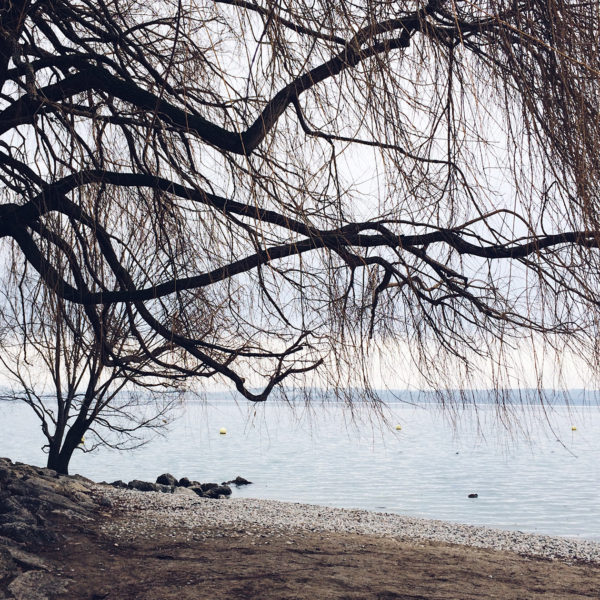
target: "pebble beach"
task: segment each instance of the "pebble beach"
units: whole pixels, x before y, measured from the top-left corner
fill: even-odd
[[[80,476],[67,476],[45,469],[0,458],[0,598],[20,600],[70,600],[80,598],[115,600],[250,600],[318,600],[408,599],[517,600],[539,598],[546,600],[597,600],[600,596],[600,544],[584,540],[535,535],[374,512],[270,500],[229,497],[226,486],[206,483],[187,487],[138,481],[99,484]]]
[[[514,552],[521,555],[573,562],[600,563],[600,543],[579,539],[556,537],[408,517],[394,514],[258,499],[231,499],[216,501],[186,494],[150,493],[98,486],[94,489],[104,504],[119,510],[123,518],[103,523],[103,531],[117,540],[130,541],[142,537],[151,539],[154,528],[174,527],[180,532],[189,532],[188,540],[222,536],[254,535],[258,538],[287,537],[292,544],[294,532],[363,534],[408,541],[430,541]]]

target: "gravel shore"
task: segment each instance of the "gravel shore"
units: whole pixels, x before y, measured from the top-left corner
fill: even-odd
[[[142,492],[97,486],[96,491],[104,503],[120,510],[122,517],[104,524],[102,529],[116,539],[127,540],[152,537],[153,528],[178,528],[178,535],[189,530],[188,540],[241,535],[293,537],[294,532],[367,534],[406,541],[424,540],[514,552],[522,555],[562,560],[567,562],[580,561],[600,564],[600,543],[577,539],[555,537],[408,517],[395,514],[346,509],[260,499],[241,499],[213,500],[181,494]]]

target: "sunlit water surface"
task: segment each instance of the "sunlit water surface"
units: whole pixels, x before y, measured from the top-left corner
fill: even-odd
[[[387,425],[379,423],[370,410],[358,410],[354,415],[342,404],[313,404],[310,410],[270,402],[256,407],[214,395],[206,402],[192,401],[183,406],[164,437],[157,437],[141,448],[124,454],[104,449],[90,454],[76,453],[70,470],[96,480],[135,479],[153,480],[163,471],[201,481],[224,481],[240,475],[254,482],[251,486],[234,489],[234,495],[364,509],[503,528],[600,540],[600,408],[596,406],[557,407],[544,414],[539,408],[519,407],[510,414],[498,413],[492,405],[446,412],[427,404],[414,406],[398,403],[389,405]],[[30,409],[22,404],[0,402],[0,456],[43,466],[42,435]],[[467,496],[477,492],[476,500]],[[218,433],[223,426],[228,434]]]

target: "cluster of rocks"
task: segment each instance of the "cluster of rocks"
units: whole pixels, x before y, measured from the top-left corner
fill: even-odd
[[[20,463],[15,463],[5,458],[0,458],[0,598],[14,598],[18,600],[43,598],[64,591],[68,581],[56,575],[57,567],[38,557],[35,551],[42,546],[59,542],[60,536],[55,525],[61,518],[84,523],[93,519],[101,505],[92,495],[97,484],[80,476],[63,476],[50,469],[39,468]]]
[[[178,479],[169,473],[164,473],[157,478],[155,483],[139,480],[133,480],[128,483],[126,483],[120,479],[109,484],[116,488],[123,489],[131,489],[144,492],[154,492],[171,493],[191,496],[215,499],[226,498],[232,494],[231,483],[237,487],[253,483],[239,476],[232,480],[220,483],[203,483],[191,480],[185,477]]]

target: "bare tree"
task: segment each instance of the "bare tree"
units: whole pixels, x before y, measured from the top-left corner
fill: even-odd
[[[43,285],[25,264],[20,271],[15,270],[5,274],[0,299],[0,365],[9,385],[0,396],[0,400],[19,400],[30,406],[40,421],[48,455],[47,466],[61,473],[68,473],[69,463],[77,448],[89,453],[101,445],[117,449],[131,449],[145,443],[148,430],[162,429],[169,420],[169,411],[180,398],[181,385],[171,378],[151,377],[136,377],[135,370],[123,368],[122,364],[142,365],[150,360],[148,352],[142,352],[132,343],[128,317],[124,305],[112,305],[102,313],[103,341],[121,361],[109,367],[102,363],[102,343],[94,334],[81,305],[65,301]],[[145,349],[152,347],[156,334],[151,333],[144,338]],[[168,353],[170,348],[165,345],[153,349],[153,356]]]
[[[171,375],[228,379],[248,400],[264,401],[276,386],[300,384],[313,376],[340,389],[359,382],[368,390],[370,350],[406,342],[416,365],[436,387],[454,364],[468,377],[479,355],[500,361],[505,348],[530,335],[555,348],[574,347],[597,372],[599,262],[597,204],[599,179],[600,17],[598,3],[538,0],[337,1],[208,0],[145,2],[132,0],[14,0],[2,3],[0,54],[0,178],[3,183],[0,230],[58,298],[81,306],[99,344],[103,363],[147,374],[163,369]],[[132,337],[144,352],[143,337],[151,331],[186,352],[186,360],[170,361],[146,352],[152,364],[130,365],[117,355],[102,326],[102,313],[124,305]],[[51,246],[61,255],[66,268],[58,269]]]

